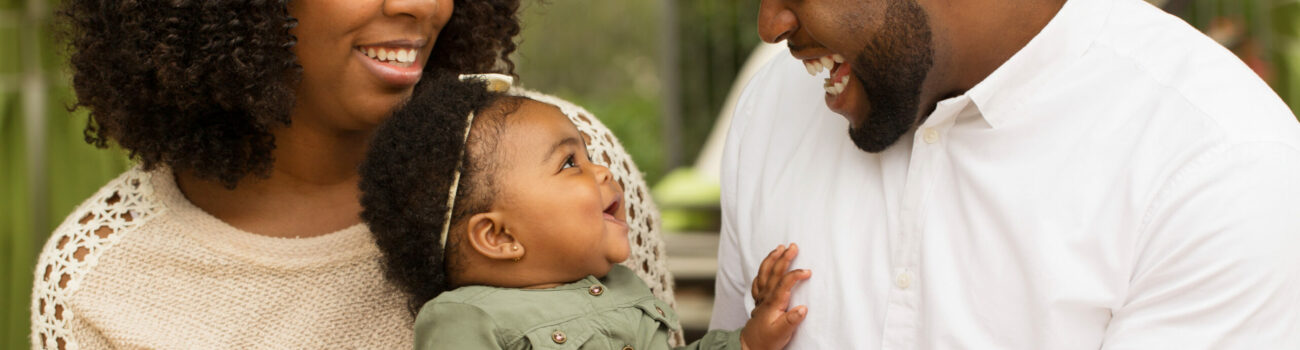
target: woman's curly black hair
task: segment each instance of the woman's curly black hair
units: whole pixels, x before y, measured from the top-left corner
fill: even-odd
[[[509,116],[524,98],[487,91],[483,81],[463,82],[451,75],[441,75],[421,83],[426,87],[417,90],[411,98],[376,129],[359,171],[363,220],[367,223],[382,253],[386,278],[410,296],[408,305],[412,313],[441,293],[452,288],[450,274],[458,270],[455,257],[459,240],[457,235],[449,235],[444,253],[438,242],[447,211],[448,196],[457,162],[461,161],[461,173],[451,222],[454,233],[466,217],[489,210],[497,194],[492,180],[498,167],[490,155],[495,154]],[[477,114],[469,140],[464,140],[468,115],[472,110]]]
[[[87,142],[104,149],[111,141],[122,147],[147,170],[164,165],[233,187],[247,175],[266,176],[272,167],[275,142],[271,130],[287,125],[294,100],[293,88],[302,73],[292,49],[297,39],[289,32],[298,22],[288,13],[288,0],[175,0],[159,1],[65,0],[58,14],[69,49],[73,85],[78,99],[73,108],[86,107],[90,114],[84,133]],[[425,70],[427,75],[470,72],[513,72],[514,66],[507,56],[516,48],[513,38],[520,30],[517,12],[520,0],[456,0],[454,12],[438,37]]]

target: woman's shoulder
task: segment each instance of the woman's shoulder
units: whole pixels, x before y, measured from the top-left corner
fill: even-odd
[[[145,171],[137,167],[125,172],[109,182],[79,205],[53,232],[46,243],[40,257],[35,288],[52,292],[69,293],[76,289],[79,277],[94,267],[100,257],[115,244],[162,212],[164,207],[156,197],[152,177],[166,172],[165,170]]]
[[[109,182],[82,203],[56,228],[47,241],[37,263],[33,284],[32,324],[33,330],[49,339],[70,339],[70,324],[74,324],[72,306],[72,299],[85,277],[100,262],[100,258],[117,243],[161,212],[162,208],[154,197],[154,191],[151,177],[162,171],[148,172],[137,167],[125,172]]]

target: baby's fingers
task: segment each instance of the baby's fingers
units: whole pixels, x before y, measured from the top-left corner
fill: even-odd
[[[775,264],[772,269],[768,274],[770,275],[767,279],[767,284],[763,285],[765,289],[770,290],[778,288],[780,282],[783,275],[787,274],[793,259],[798,255],[798,248],[797,244],[791,243],[782,253],[775,262]]]
[[[764,301],[778,310],[785,310],[789,304],[793,287],[803,280],[808,280],[811,276],[811,270],[800,269],[787,272],[783,277],[779,279],[779,283],[776,287],[769,291],[770,294],[764,297]]]
[[[779,338],[788,340],[801,322],[806,319],[807,311],[807,306],[798,306],[787,311],[780,317],[772,322],[771,327],[775,334],[779,335]]]
[[[782,245],[771,251],[767,257],[762,261],[758,272],[754,280],[751,285],[752,289],[751,293],[756,301],[761,301],[766,291],[770,289],[768,285],[770,279],[770,275],[774,265],[786,250],[786,246]]]

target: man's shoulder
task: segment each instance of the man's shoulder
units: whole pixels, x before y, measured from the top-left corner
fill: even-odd
[[[1225,141],[1259,139],[1300,139],[1300,124],[1282,100],[1256,73],[1234,54],[1181,19],[1140,1],[1116,1],[1116,7],[1076,72],[1092,72],[1093,79],[1117,79],[1102,96],[1122,101],[1124,96],[1141,96],[1147,101],[1127,106],[1150,115],[1176,110],[1182,116],[1167,121],[1184,125],[1201,121],[1206,127],[1204,132],[1216,134]]]

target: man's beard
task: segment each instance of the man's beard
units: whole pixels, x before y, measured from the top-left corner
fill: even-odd
[[[868,152],[880,152],[897,142],[899,138],[911,129],[918,118],[918,113],[921,87],[933,63],[930,30],[926,13],[914,0],[894,0],[888,5],[881,30],[867,42],[855,60],[851,62],[851,72],[862,85],[869,104],[869,110],[866,116],[860,116],[863,125],[849,127],[849,136],[858,148]]]

